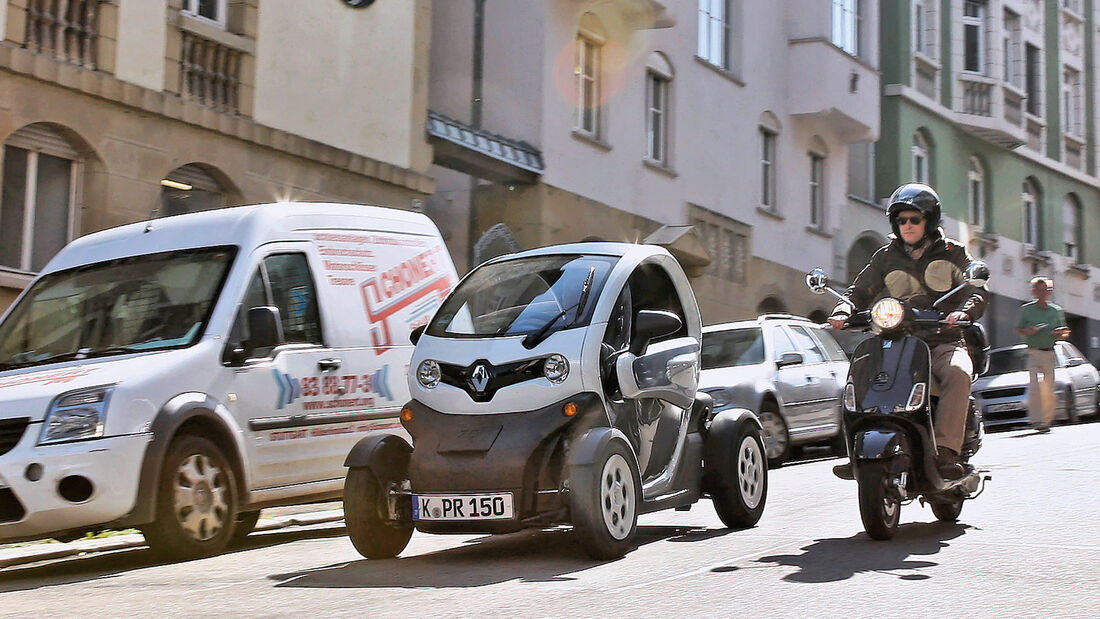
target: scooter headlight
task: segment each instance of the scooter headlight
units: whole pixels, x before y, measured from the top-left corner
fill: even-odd
[[[543,368],[545,377],[551,382],[557,384],[564,382],[568,375],[569,371],[569,364],[566,358],[559,354],[553,354],[545,360]]]
[[[902,322],[904,318],[904,306],[898,299],[887,297],[876,302],[871,311],[871,318],[874,325],[880,329],[885,330],[893,329],[899,326]]]
[[[847,383],[844,388],[842,401],[845,410],[849,412],[856,412],[856,406],[854,383]]]
[[[416,375],[418,383],[426,389],[433,389],[439,384],[441,377],[441,370],[439,364],[435,361],[430,359],[421,362],[417,369]]]

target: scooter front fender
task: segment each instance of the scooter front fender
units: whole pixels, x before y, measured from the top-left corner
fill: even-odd
[[[904,434],[898,430],[888,429],[870,429],[856,432],[853,443],[853,457],[860,460],[878,460],[891,459],[903,455],[909,455],[910,451],[908,441]]]

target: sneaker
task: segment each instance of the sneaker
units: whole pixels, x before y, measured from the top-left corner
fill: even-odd
[[[950,481],[961,479],[966,473],[965,469],[960,462],[957,454],[948,448],[943,447],[939,447],[937,451],[937,469],[943,479]]]
[[[833,474],[839,478],[845,480],[854,480],[854,475],[851,463],[850,462],[845,464],[835,465],[832,469]]]
[[[1036,433],[1042,434],[1049,433],[1050,429],[1048,425],[1044,424],[1040,424],[1035,427]]]

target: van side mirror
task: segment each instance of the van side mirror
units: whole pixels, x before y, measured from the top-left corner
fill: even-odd
[[[631,341],[630,352],[636,355],[641,355],[648,346],[650,341],[657,338],[673,334],[682,328],[683,322],[677,315],[671,312],[658,310],[640,310],[635,319],[635,336]]]
[[[788,366],[804,364],[804,358],[802,354],[795,352],[788,352],[782,354],[776,362],[776,366],[780,368]]]
[[[411,343],[415,346],[423,334],[426,328],[426,325],[422,325],[413,329],[410,333],[409,338]]]
[[[276,346],[282,343],[284,337],[278,308],[273,306],[262,306],[249,308],[247,321],[249,333],[247,342],[249,351],[261,348],[268,348]]]

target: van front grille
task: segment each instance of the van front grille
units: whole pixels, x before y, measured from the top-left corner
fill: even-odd
[[[0,420],[0,456],[14,448],[21,438],[29,422],[29,418],[18,418],[12,419]]]

